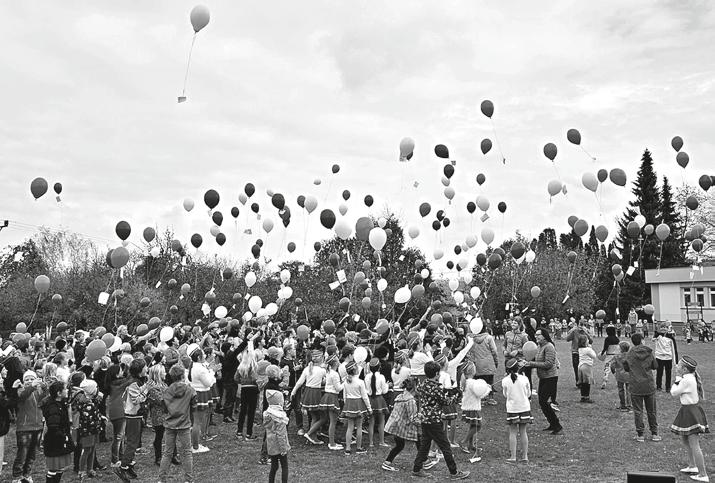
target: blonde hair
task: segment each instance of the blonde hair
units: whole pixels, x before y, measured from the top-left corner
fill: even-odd
[[[52,362],[46,362],[42,369],[42,377],[43,381],[49,384],[57,380],[57,365]]]
[[[247,349],[242,353],[241,361],[237,369],[239,374],[242,378],[248,379],[252,373],[255,377],[257,364],[254,354],[254,351]]]
[[[153,383],[157,385],[161,385],[165,384],[165,379],[166,373],[165,368],[163,364],[157,364],[150,367],[148,373],[148,381]]]
[[[463,368],[462,374],[461,385],[462,390],[466,389],[466,384],[467,380],[472,379],[476,372],[476,367],[474,363],[470,361],[471,362],[467,362]]]

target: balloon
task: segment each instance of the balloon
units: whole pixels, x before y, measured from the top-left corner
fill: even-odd
[[[699,238],[704,234],[705,230],[705,226],[699,223],[690,228],[692,233],[695,238]]]
[[[439,248],[435,248],[433,255],[436,261],[442,258],[444,254],[443,250]]]
[[[489,199],[482,195],[478,195],[476,200],[476,204],[477,206],[481,211],[485,212],[489,209],[490,205]]]
[[[638,224],[639,228],[640,229],[641,229],[645,226],[646,222],[646,218],[642,215],[641,216],[640,214],[635,216],[633,221],[634,221]]]
[[[57,182],[56,182],[53,187],[54,190],[57,195],[60,195],[62,191],[63,188],[61,183]]]
[[[572,264],[576,261],[577,257],[577,253],[574,251],[569,251],[567,254],[567,260]]]
[[[27,331],[27,327],[25,323],[23,322],[21,322],[16,325],[16,332],[22,334],[23,334]]]
[[[148,328],[151,330],[158,328],[161,323],[161,319],[160,318],[155,316],[150,319],[148,323]]]
[[[647,315],[653,315],[655,311],[655,307],[651,304],[646,304],[643,308],[644,313]]]
[[[313,212],[317,207],[318,203],[317,199],[314,196],[310,195],[304,198],[303,205],[304,207],[309,214]]]
[[[491,270],[495,270],[500,267],[502,262],[502,258],[499,254],[495,253],[493,253],[488,259],[488,263],[487,261],[488,266]]]
[[[369,237],[369,234],[373,227],[373,223],[371,219],[367,217],[361,217],[357,220],[355,230],[357,238],[362,241],[367,241]]]
[[[147,297],[143,297],[140,301],[140,305],[143,309],[144,308],[148,307],[151,303],[150,299]]]
[[[448,148],[444,145],[440,144],[435,146],[434,151],[437,156],[445,159],[449,158],[449,153]]]
[[[254,257],[254,258],[258,259],[260,255],[261,247],[260,245],[256,244],[254,244],[251,248],[251,252]]]
[[[109,333],[105,333],[101,336],[101,340],[105,343],[106,347],[111,347],[113,346],[115,341],[115,337],[113,334]]]
[[[446,265],[449,270],[450,268],[450,270],[454,268],[454,263],[450,260],[451,261],[447,261]]]
[[[450,224],[450,219],[446,217],[442,220],[442,224],[445,228],[449,226]]]
[[[412,154],[414,150],[415,144],[414,140],[408,137],[402,139],[400,143],[399,150],[400,148],[400,154],[399,161],[403,161],[403,162],[408,160],[408,156]]]
[[[425,292],[425,289],[423,285],[419,284],[412,287],[411,292],[411,297],[416,300],[419,299],[424,296]]]
[[[252,197],[255,192],[255,186],[251,183],[247,183],[244,188],[244,191],[248,198]]]
[[[502,201],[498,203],[497,207],[499,212],[503,214],[504,214],[507,209],[507,204],[504,202]]]
[[[453,291],[453,292],[457,290],[459,286],[459,281],[454,279],[450,279],[452,280],[449,280],[448,285],[451,291]]]
[[[289,253],[293,253],[294,252],[296,248],[296,244],[294,242],[290,242],[287,244],[287,248]]]
[[[46,293],[49,289],[50,285],[50,278],[45,275],[40,275],[35,278],[34,285],[38,293],[42,294]]]
[[[58,304],[62,302],[62,296],[59,294],[54,294],[52,297],[52,299],[53,303]]]
[[[383,335],[389,331],[389,323],[386,319],[382,318],[377,321],[375,326],[375,330],[378,334]]]
[[[446,178],[450,179],[454,173],[455,171],[454,167],[450,164],[446,164],[443,169],[443,172]]]
[[[626,174],[621,168],[615,168],[610,171],[609,176],[611,181],[618,186],[622,187],[626,185]]]
[[[560,180],[552,180],[550,181],[549,181],[547,189],[550,196],[554,196],[558,194],[562,191],[563,186]]]
[[[208,208],[211,209],[215,208],[218,204],[220,199],[218,192],[212,189],[208,189],[204,195],[204,201]]]
[[[147,324],[141,324],[136,327],[135,332],[137,336],[141,337],[147,334],[149,329]]]
[[[694,251],[698,253],[703,250],[704,245],[702,240],[698,238],[696,238],[691,242],[691,246]]]
[[[245,205],[248,200],[248,196],[244,193],[240,193],[238,197],[239,200],[242,205]]]
[[[691,210],[694,210],[698,208],[699,204],[699,203],[696,197],[691,195],[687,198],[685,203],[687,207]]]
[[[614,276],[617,276],[623,272],[622,267],[620,264],[614,264],[612,267],[612,272]]]
[[[569,129],[567,132],[567,140],[573,144],[578,145],[581,143],[581,136],[578,130],[574,129]]]
[[[191,236],[190,242],[191,241],[192,246],[197,249],[201,246],[202,242],[202,238],[200,234],[196,233]]]
[[[367,358],[368,353],[366,348],[362,346],[358,346],[354,351],[353,356],[354,361],[359,364],[365,362]]]
[[[226,237],[225,234],[221,233],[220,233],[216,235],[216,241],[219,246],[223,246],[224,245],[226,241]]]
[[[259,203],[252,203],[251,206],[251,210],[255,213],[257,214],[259,212],[260,208],[261,207],[257,204]]]
[[[183,200],[183,208],[188,212],[192,211],[194,207],[194,201],[188,198],[187,198]]]
[[[600,225],[595,228],[595,235],[598,241],[602,243],[607,239],[609,233],[607,228],[603,225]]]
[[[165,342],[167,342],[174,338],[174,329],[171,327],[163,327],[160,332],[160,341]]]
[[[217,211],[212,214],[212,219],[214,223],[218,226],[221,226],[223,221],[223,216],[221,212]]]
[[[460,291],[456,291],[452,294],[454,300],[457,305],[461,305],[464,301],[464,294]]]
[[[518,242],[513,243],[510,250],[511,254],[514,259],[519,259],[524,255],[526,250],[524,244],[520,242],[516,241]]]
[[[240,212],[238,207],[235,206],[231,208],[230,212],[233,217],[236,218],[238,217]]]
[[[543,152],[546,157],[552,161],[554,161],[555,158],[557,154],[557,148],[555,144],[551,143],[547,143],[543,148]]]
[[[262,307],[263,303],[260,297],[258,296],[251,296],[248,302],[249,310],[255,314]]]
[[[534,251],[528,250],[525,255],[525,259],[527,263],[532,263],[535,259],[536,255]]]
[[[483,328],[483,322],[481,318],[479,317],[475,317],[470,321],[470,325],[469,325],[471,333],[476,334],[482,333],[481,332]]]
[[[491,100],[483,100],[480,106],[481,111],[486,117],[491,118],[494,112],[494,106]]]
[[[419,212],[420,214],[423,218],[427,216],[431,211],[431,205],[428,203],[424,202],[420,204],[419,208]]]
[[[396,291],[394,295],[394,299],[395,303],[404,304],[408,302],[411,298],[411,291],[407,285],[403,286]]]
[[[636,221],[632,221],[627,224],[627,234],[632,238],[638,238],[640,234],[640,228],[637,222]]]
[[[455,192],[454,188],[450,186],[449,186],[444,189],[444,195],[447,199],[451,201],[454,197],[456,193]]]
[[[387,282],[384,278],[380,278],[377,283],[377,285],[378,291],[383,292],[387,287]]]
[[[484,174],[480,173],[479,173],[476,178],[478,185],[483,185],[486,179]]]
[[[679,136],[674,136],[671,141],[671,145],[676,152],[679,152],[680,150],[683,146],[683,139]]]
[[[689,157],[687,153],[685,152],[679,152],[676,156],[676,160],[677,164],[683,168],[686,168],[689,162]]]
[[[651,224],[646,224],[643,230],[645,234],[645,235],[649,236],[653,234],[655,230],[653,225]]]
[[[530,291],[531,295],[534,299],[539,297],[541,294],[541,290],[539,286],[533,286]]]
[[[246,273],[244,277],[244,281],[247,287],[250,288],[256,283],[257,279],[257,278],[254,272],[250,271]]]
[[[584,187],[591,191],[595,193],[598,187],[598,180],[595,174],[587,172],[582,175],[582,183]]]
[[[191,288],[190,284],[186,283],[185,283],[181,286],[180,290],[181,294],[185,296],[190,292]]]
[[[373,205],[374,201],[373,197],[370,195],[366,195],[364,199],[364,203],[367,207],[371,207]]]
[[[274,222],[269,218],[265,218],[262,223],[262,227],[263,229],[266,233],[270,233],[274,227]]]
[[[320,251],[321,247],[321,243],[319,242],[315,242],[313,246],[315,251],[317,252]]]
[[[576,235],[580,237],[584,236],[588,231],[589,227],[589,226],[588,222],[582,219],[579,219],[574,223],[573,230]]]
[[[489,246],[493,241],[495,236],[494,231],[494,230],[488,227],[484,227],[481,231],[481,237],[485,244]]]
[[[492,143],[490,139],[486,138],[481,141],[481,150],[483,154],[487,154],[491,149],[492,147]]]
[[[608,171],[604,169],[599,169],[597,173],[597,178],[600,183],[604,182],[608,177]]]
[[[712,185],[712,180],[710,176],[706,175],[702,175],[699,179],[699,184],[701,188],[705,191],[708,191],[709,189]]]
[[[131,232],[131,228],[128,222],[124,221],[120,221],[115,227],[115,231],[117,235],[121,240],[125,240],[129,237]]]
[[[578,217],[574,215],[570,215],[567,221],[570,227],[573,228],[575,224],[579,219]]]
[[[197,5],[191,10],[190,15],[190,21],[195,33],[197,33],[205,27],[209,23],[210,17],[209,9],[203,5]]]
[[[528,361],[533,361],[538,351],[538,347],[536,343],[532,341],[528,341],[522,346],[522,351],[524,358]]]
[[[329,209],[323,209],[320,215],[320,219],[321,223],[324,227],[328,229],[332,229],[336,222],[336,217],[333,211]]]
[[[373,249],[377,250],[381,250],[385,246],[387,239],[387,235],[383,229],[379,227],[375,227],[370,231],[369,236],[369,242]]]
[[[271,201],[274,207],[278,209],[279,210],[283,210],[285,206],[285,199],[283,195],[279,193],[277,193],[272,196]]]
[[[124,247],[120,246],[120,247],[113,249],[110,258],[111,258],[112,266],[115,268],[121,268],[126,265],[129,260],[129,254],[128,250]]]
[[[337,164],[333,164],[331,169],[333,174],[337,174],[339,172],[340,168],[341,167]]]
[[[420,232],[419,228],[415,226],[412,226],[408,228],[408,235],[409,235],[411,239],[415,239],[418,235],[419,237]]]
[[[214,237],[215,237],[220,233],[221,233],[220,229],[217,225],[213,225],[210,229],[210,234]]]
[[[602,320],[605,319],[606,315],[606,312],[603,310],[598,310],[595,315],[596,319]]]
[[[87,346],[85,350],[85,356],[89,362],[93,362],[98,360],[105,356],[107,351],[107,345],[103,340],[99,339],[95,339],[90,342]]]
[[[31,193],[36,200],[38,199],[46,193],[48,189],[48,182],[43,178],[39,177],[34,179],[31,183],[30,189]]]

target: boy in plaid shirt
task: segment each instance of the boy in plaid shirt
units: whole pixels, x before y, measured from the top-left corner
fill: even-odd
[[[431,361],[425,364],[424,371],[426,378],[417,389],[417,397],[419,408],[418,418],[421,423],[422,436],[420,443],[420,447],[413,465],[413,476],[420,477],[432,477],[424,471],[423,465],[427,461],[429,450],[433,440],[443,455],[451,476],[452,480],[465,479],[469,476],[469,472],[459,471],[453,456],[451,448],[442,424],[442,407],[455,403],[459,395],[459,390],[445,390],[439,383],[440,365]],[[431,462],[426,465],[428,469],[435,465]]]

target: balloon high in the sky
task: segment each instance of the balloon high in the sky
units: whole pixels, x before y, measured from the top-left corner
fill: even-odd
[[[47,192],[48,188],[48,184],[46,180],[42,176],[34,179],[31,183],[30,188],[31,193],[36,200],[43,196]]]
[[[196,5],[191,11],[189,17],[194,33],[188,57],[182,93],[178,98],[178,103],[186,102],[186,89],[191,61],[191,57],[197,33],[209,24],[210,14],[208,7],[201,5]]]

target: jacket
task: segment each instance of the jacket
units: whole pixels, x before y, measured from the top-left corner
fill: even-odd
[[[580,326],[575,326],[567,333],[566,340],[571,342],[571,353],[578,353],[578,340],[580,335],[585,335],[588,339],[589,345],[593,342],[592,338],[584,328]]]
[[[524,344],[529,341],[528,335],[524,332],[516,333],[512,331],[508,331],[505,335],[504,344],[504,356],[506,361],[507,361],[515,357],[508,354],[514,351],[518,351],[516,357],[523,357],[522,349]]]
[[[626,355],[624,352],[620,354],[615,356],[611,362],[610,368],[612,373],[615,373],[616,381],[620,383],[630,383],[630,374],[624,370],[624,363]]]
[[[540,379],[555,377],[557,377],[559,372],[559,363],[556,350],[553,344],[547,342],[546,344],[539,346],[535,359],[528,366],[537,368],[537,374]]]
[[[70,420],[68,406],[65,401],[57,401],[52,399],[46,398],[41,406],[47,428],[44,437],[44,455],[48,457],[62,456],[74,452],[75,446],[71,436],[70,427]]]
[[[108,384],[109,389],[106,401],[106,406],[107,416],[110,421],[125,417],[124,404],[124,394],[127,386],[133,382],[133,378],[120,378],[112,381]]]
[[[624,362],[624,370],[630,374],[630,378],[629,389],[631,394],[641,396],[655,394],[655,383],[652,371],[658,368],[651,348],[642,344],[632,347],[627,353]]]
[[[289,420],[283,408],[275,405],[271,405],[263,413],[263,425],[265,430],[267,454],[270,456],[287,454],[290,449],[287,432],[287,425]]]
[[[139,386],[139,380],[133,379],[131,384],[127,387],[124,402],[124,409],[125,417],[139,417],[143,415],[143,406],[146,400],[148,388]]]
[[[45,397],[45,391],[42,386],[35,386],[30,384],[22,387],[18,390],[18,400],[16,420],[17,427],[16,428],[17,431],[38,431],[43,429],[42,411],[39,406],[40,401]]]
[[[156,384],[149,382],[148,384],[147,401],[149,416],[152,426],[156,427],[159,426],[163,426],[166,415],[163,399],[167,386]]]
[[[428,379],[421,383],[417,390],[417,394],[419,410],[419,419],[422,424],[432,424],[441,422],[442,410],[443,406],[454,404],[461,397],[461,393],[458,389],[450,390],[446,390],[436,381]]]
[[[473,338],[474,342],[467,355],[467,359],[475,364],[476,370],[476,375],[492,375],[496,374],[496,369],[498,365],[499,356],[495,342],[492,336],[487,333],[480,333]]]
[[[420,426],[418,420],[418,410],[417,403],[413,395],[407,391],[397,396],[394,402],[394,408],[387,421],[384,428],[385,432],[404,439],[408,441],[417,441],[420,433]]]
[[[196,392],[188,383],[182,381],[178,381],[173,383],[165,390],[163,399],[167,414],[164,423],[165,428],[177,430],[182,429],[189,429],[192,425],[192,411],[197,407]]]

